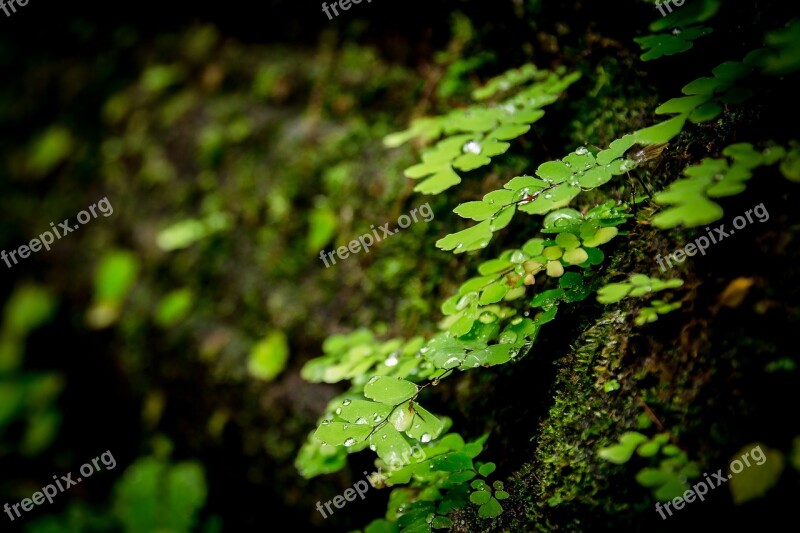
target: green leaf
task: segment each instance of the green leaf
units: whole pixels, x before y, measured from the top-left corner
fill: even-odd
[[[574,249],[566,250],[563,256],[563,260],[567,263],[571,265],[578,265],[583,263],[587,261],[589,257],[586,251],[582,248],[576,248]]]
[[[505,270],[507,270],[515,264],[507,260],[499,259],[494,259],[485,262],[478,266],[478,271],[481,275],[486,276],[490,274],[496,274]],[[490,277],[480,279],[491,279]]]
[[[431,522],[430,524],[433,529],[449,529],[453,527],[453,522],[450,518],[443,516],[436,516]],[[368,531],[364,533],[369,533]]]
[[[316,254],[322,248],[329,243],[336,233],[339,223],[339,218],[332,208],[324,204],[316,206],[310,211],[308,233],[306,240],[307,244],[306,248],[308,251]]]
[[[704,22],[714,16],[718,11],[721,5],[720,0],[697,0],[681,6],[672,6],[674,10],[667,15],[656,19],[649,27],[650,31],[661,31],[677,27],[683,27],[701,22]]]
[[[630,460],[631,457],[639,444],[647,441],[647,437],[637,432],[626,432],[620,438],[619,444],[604,448],[598,451],[598,456],[616,464],[623,464]]]
[[[686,119],[686,115],[679,115],[668,120],[647,128],[641,129],[634,133],[635,139],[639,144],[648,145],[662,144],[668,142],[680,133],[685,123]]]
[[[590,189],[598,187],[606,183],[612,179],[614,175],[612,167],[608,165],[603,165],[588,170],[578,177],[578,182],[582,188]]]
[[[139,263],[134,254],[129,251],[108,251],[101,259],[94,278],[94,297],[97,302],[118,302],[125,298],[135,282],[138,273]]]
[[[156,308],[154,319],[157,324],[163,327],[168,327],[173,326],[188,315],[191,309],[194,299],[193,292],[187,288],[172,291],[163,297]]]
[[[411,382],[397,377],[381,376],[373,376],[367,383],[364,388],[364,395],[369,398],[379,402],[391,405],[398,405],[412,398],[417,394],[419,387],[415,384]]]
[[[366,439],[370,433],[373,427],[366,425],[338,422],[331,422],[323,421],[314,434],[315,437],[326,445],[333,446],[344,445],[351,446]]]
[[[479,301],[479,305],[487,305],[501,301],[505,297],[509,290],[509,287],[504,280],[500,280],[500,281],[490,284],[481,294]]]
[[[784,458],[781,451],[770,449],[763,445],[756,443],[744,447],[732,457],[731,463],[738,461],[742,470],[736,474],[732,472],[729,485],[734,502],[738,505],[751,500],[762,497],[773,487],[777,484],[784,469]],[[741,457],[750,452],[750,466],[746,466]],[[761,465],[757,464],[756,457],[763,457]],[[759,454],[755,456],[751,450],[758,450]]]
[[[534,201],[526,203],[519,204],[519,210],[529,214],[543,214],[555,209],[566,206],[576,196],[581,192],[581,188],[567,183],[562,183],[543,193],[540,193]]]
[[[488,134],[488,138],[494,138],[503,141],[517,138],[530,130],[531,126],[528,124],[505,124]]]
[[[281,373],[284,369],[288,360],[289,354],[288,342],[284,333],[278,330],[273,330],[262,340],[253,346],[251,350],[248,362],[248,370],[251,376],[267,381],[271,381]]]
[[[543,163],[536,169],[536,175],[547,180],[552,180],[553,183],[559,183],[564,181],[571,177],[573,173],[572,169],[565,164],[564,162],[556,160]]]
[[[700,123],[712,120],[718,116],[723,110],[721,106],[715,102],[709,102],[695,109],[689,116],[689,120],[694,123]]]
[[[472,201],[461,204],[452,211],[463,218],[468,218],[477,221],[482,221],[492,217],[499,211],[502,206],[490,204],[482,201]]]
[[[453,250],[457,253],[462,253],[479,249],[486,246],[492,237],[491,225],[488,219],[476,225],[456,233],[448,235],[437,241],[436,246],[441,249],[446,250]]]
[[[652,220],[653,225],[661,229],[673,228],[682,225],[686,227],[693,227],[706,225],[722,218],[724,214],[722,208],[717,204],[702,197],[698,197],[687,202],[679,206],[669,208],[655,215]]]
[[[453,167],[463,171],[471,171],[491,163],[491,159],[481,154],[466,153],[459,157],[453,161]]]
[[[491,493],[487,491],[480,490],[470,493],[470,500],[473,504],[480,505],[484,504],[489,501],[491,497]]]
[[[478,470],[479,474],[484,477],[488,477],[491,474],[496,470],[496,465],[491,462],[482,465]]]
[[[669,473],[657,468],[644,468],[638,472],[635,478],[640,485],[651,488],[663,485],[669,481],[671,477]],[[644,448],[645,444],[641,446]]]
[[[415,407],[415,414],[409,429],[407,431],[407,435],[424,443],[437,439],[441,434],[444,429],[445,425],[444,421],[435,416],[418,404]]]
[[[628,284],[613,283],[611,284],[607,284],[598,291],[597,302],[604,304],[609,304],[621,301],[630,292],[632,287]]]
[[[596,233],[592,236],[583,240],[583,247],[595,248],[608,242],[618,235],[618,231],[616,227],[604,227],[598,229]]]
[[[495,498],[491,498],[488,502],[480,506],[478,513],[480,517],[487,518],[494,518],[500,515],[503,511],[502,507],[499,503]]]
[[[800,182],[800,149],[794,149],[789,152],[781,163],[780,168],[781,173],[789,180],[795,182]]]
[[[340,408],[336,409],[336,414],[346,421],[358,424],[366,424],[374,426],[383,421],[389,415],[392,410],[392,406],[380,403],[362,400],[345,400]]]
[[[574,234],[561,232],[557,235],[555,240],[557,245],[567,250],[578,248],[580,245],[580,240]]]
[[[461,182],[461,178],[453,171],[451,167],[447,167],[437,172],[429,178],[417,184],[413,191],[433,195],[438,194],[451,187]]]
[[[413,454],[411,446],[399,431],[392,425],[387,423],[370,436],[370,448],[374,450],[380,459],[389,465],[405,465]],[[367,425],[360,425],[350,424],[351,431],[353,427],[364,428],[368,430],[367,435],[372,428]],[[361,440],[367,436],[363,436]]]
[[[473,469],[473,464],[471,458],[464,453],[449,453],[434,458],[430,461],[435,470],[450,472],[454,472],[464,470],[469,470]]]
[[[655,111],[656,114],[665,114],[688,113],[694,110],[703,104],[707,102],[710,97],[706,95],[696,95],[694,96],[687,96],[674,98],[657,107]]]
[[[726,85],[724,81],[718,78],[708,77],[702,77],[691,82],[682,88],[682,93],[686,95],[712,95],[717,89]]]

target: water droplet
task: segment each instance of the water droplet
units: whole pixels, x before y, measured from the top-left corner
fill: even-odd
[[[352,403],[351,400],[347,399],[343,401],[343,406],[347,406],[351,404]]]
[[[347,439],[344,442],[344,446],[349,447],[355,444],[356,440],[352,437]]]
[[[466,308],[476,297],[476,293],[468,293],[460,298],[456,305],[456,309],[460,311]]]
[[[328,425],[330,422],[330,420],[326,419],[327,420],[323,420],[322,425]]]
[[[578,155],[585,155],[588,153],[588,149],[586,147],[582,146],[577,149],[575,153]]]
[[[530,312],[529,311],[525,311],[524,314],[524,316],[527,316],[525,317],[529,316]]]
[[[373,418],[373,422],[375,423],[379,423],[382,419],[382,416],[378,414],[375,414]]]
[[[347,430],[349,428],[349,424],[344,424],[343,427],[344,430]]]
[[[371,451],[376,451],[376,446],[374,444],[370,444],[369,447]]]
[[[679,35],[681,32],[682,31],[678,28],[676,28],[672,30],[673,35]]]
[[[422,443],[426,443],[430,441],[431,439],[431,435],[427,433],[423,433],[420,438],[420,440]]]
[[[499,338],[498,342],[501,344],[511,344],[517,341],[518,335],[512,331],[505,331]]]
[[[564,163],[566,167],[571,167],[571,164],[568,162],[566,162]]]
[[[512,254],[509,259],[512,263],[514,263],[518,264],[524,262],[527,258],[525,254],[520,250],[515,250]]]
[[[380,376],[374,376],[367,382],[368,386],[370,384],[374,384],[379,378],[380,380]]]
[[[338,415],[340,415],[342,411],[342,408],[340,407],[336,409],[335,412]]]
[[[482,151],[482,147],[480,143],[476,141],[470,141],[464,145],[462,149],[464,153],[480,154]]]
[[[365,418],[361,417],[360,417],[355,420],[356,425],[357,424],[363,425],[367,424],[367,420]]]
[[[454,368],[454,367],[459,365],[461,360],[457,357],[452,357],[445,361],[443,365],[444,370],[445,369]]]
[[[391,367],[396,366],[398,363],[397,352],[394,352],[389,356],[385,362],[385,365]]]
[[[414,426],[415,429],[418,429],[422,426],[419,423],[415,425]]]
[[[544,196],[545,199],[551,199],[553,195],[549,193],[546,193]]]

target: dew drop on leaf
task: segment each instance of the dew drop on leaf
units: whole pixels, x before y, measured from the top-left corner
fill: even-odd
[[[588,149],[587,148],[582,146],[577,149],[575,153],[578,155],[585,155],[588,153]]]
[[[518,337],[517,334],[512,331],[505,331],[499,338],[498,342],[501,344],[510,344],[516,342]]]
[[[350,437],[343,442],[344,446],[349,447],[355,444],[356,440],[354,438]]]
[[[443,364],[443,368],[447,369],[452,368],[459,365],[461,360],[457,357],[451,357]]]
[[[351,404],[351,400],[348,399],[343,401],[343,406],[347,406]]]
[[[367,424],[367,420],[365,418],[361,417],[360,417],[355,420],[356,425],[357,424]]]
[[[476,141],[470,141],[463,146],[463,152],[467,153],[478,154],[482,153],[482,146]]]
[[[420,438],[420,440],[422,443],[426,443],[430,441],[431,439],[431,435],[427,433],[423,433]]]

